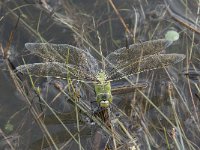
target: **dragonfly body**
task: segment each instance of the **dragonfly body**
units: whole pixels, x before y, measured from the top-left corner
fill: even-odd
[[[110,81],[106,81],[107,76],[106,76],[105,72],[102,71],[97,74],[97,78],[99,81],[99,83],[95,83],[94,86],[95,87],[96,99],[97,103],[101,104],[100,105],[100,107],[108,107],[112,101],[111,86],[111,85]]]
[[[26,64],[17,67],[16,70],[22,73],[29,73],[30,75],[41,76],[48,76],[65,78],[69,76],[78,80],[82,80],[87,81],[94,83],[96,98],[97,103],[99,103],[101,107],[108,107],[112,103],[111,84],[110,82],[129,76],[136,73],[159,68],[162,68],[166,66],[172,65],[183,60],[186,56],[182,54],[161,54],[159,53],[172,43],[164,39],[160,39],[158,40],[148,41],[141,43],[130,45],[129,48],[124,47],[117,50],[109,54],[105,59],[105,70],[102,70],[97,60],[88,52],[73,46],[66,44],[35,43],[26,43],[25,45],[28,50],[35,55],[39,56],[45,60],[45,62],[41,63]]]

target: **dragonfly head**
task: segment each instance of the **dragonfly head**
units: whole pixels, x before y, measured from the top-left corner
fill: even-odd
[[[97,101],[100,105],[100,107],[104,107],[105,108],[109,106],[112,101],[112,95],[109,93],[101,93],[97,95],[96,99]]]
[[[106,108],[109,107],[110,104],[109,101],[101,101],[100,103],[100,107]]]

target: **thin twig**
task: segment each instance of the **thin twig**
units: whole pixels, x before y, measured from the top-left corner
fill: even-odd
[[[112,0],[108,0],[110,4],[119,18],[121,22],[125,29],[125,31],[129,33],[130,34],[131,33],[127,26],[125,22],[121,16],[119,12],[113,3]]]

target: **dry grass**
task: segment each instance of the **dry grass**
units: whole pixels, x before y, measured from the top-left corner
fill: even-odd
[[[2,43],[8,43],[9,47],[15,47],[15,53],[21,53],[13,59],[12,56],[5,60],[9,72],[11,76],[12,85],[15,85],[18,95],[17,99],[22,100],[21,105],[13,114],[9,114],[4,109],[0,109],[1,114],[6,116],[0,125],[0,133],[1,137],[0,144],[1,150],[7,147],[13,149],[105,149],[111,147],[114,149],[126,149],[130,148],[151,149],[186,149],[188,150],[199,149],[199,136],[200,132],[199,119],[199,105],[200,101],[199,78],[199,61],[200,55],[198,42],[199,40],[198,23],[199,5],[196,1],[186,1],[180,0],[173,3],[166,0],[165,3],[158,0],[153,2],[144,0],[124,1],[110,1],[112,0],[86,2],[64,1],[49,1],[41,0],[41,3],[27,3],[20,1],[0,2],[3,9],[0,27],[2,34],[1,39]],[[135,89],[131,92],[114,95],[113,103],[110,109],[110,118],[113,128],[107,127],[103,121],[94,115],[94,111],[90,104],[95,100],[95,94],[93,90],[93,85],[87,83],[75,81],[68,76],[67,80],[37,78],[32,76],[30,72],[28,76],[14,73],[15,72],[10,64],[19,65],[29,63],[33,63],[40,58],[27,54],[26,50],[21,51],[24,47],[24,43],[29,42],[40,42],[65,43],[77,46],[88,51],[101,63],[102,59],[113,50],[122,47],[127,46],[127,38],[129,44],[142,41],[163,38],[166,31],[172,28],[178,31],[180,35],[180,39],[167,49],[167,53],[181,53],[186,55],[186,59],[182,62],[172,67],[138,74],[133,79],[148,81],[148,87]],[[13,40],[8,38],[18,19],[20,13],[19,23],[14,33]],[[2,48],[7,54],[8,48]],[[3,107],[7,106],[1,101]],[[130,78],[129,81],[134,82]],[[159,10],[163,8],[164,11]]]

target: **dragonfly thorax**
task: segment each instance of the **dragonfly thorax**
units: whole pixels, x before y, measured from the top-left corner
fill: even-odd
[[[96,76],[97,80],[102,84],[104,84],[106,82],[107,76],[105,72],[101,70]]]
[[[95,86],[96,99],[97,103],[99,103],[101,107],[108,107],[111,102],[112,104],[112,100],[111,87],[110,81],[105,81],[102,83],[97,84],[93,85]]]

